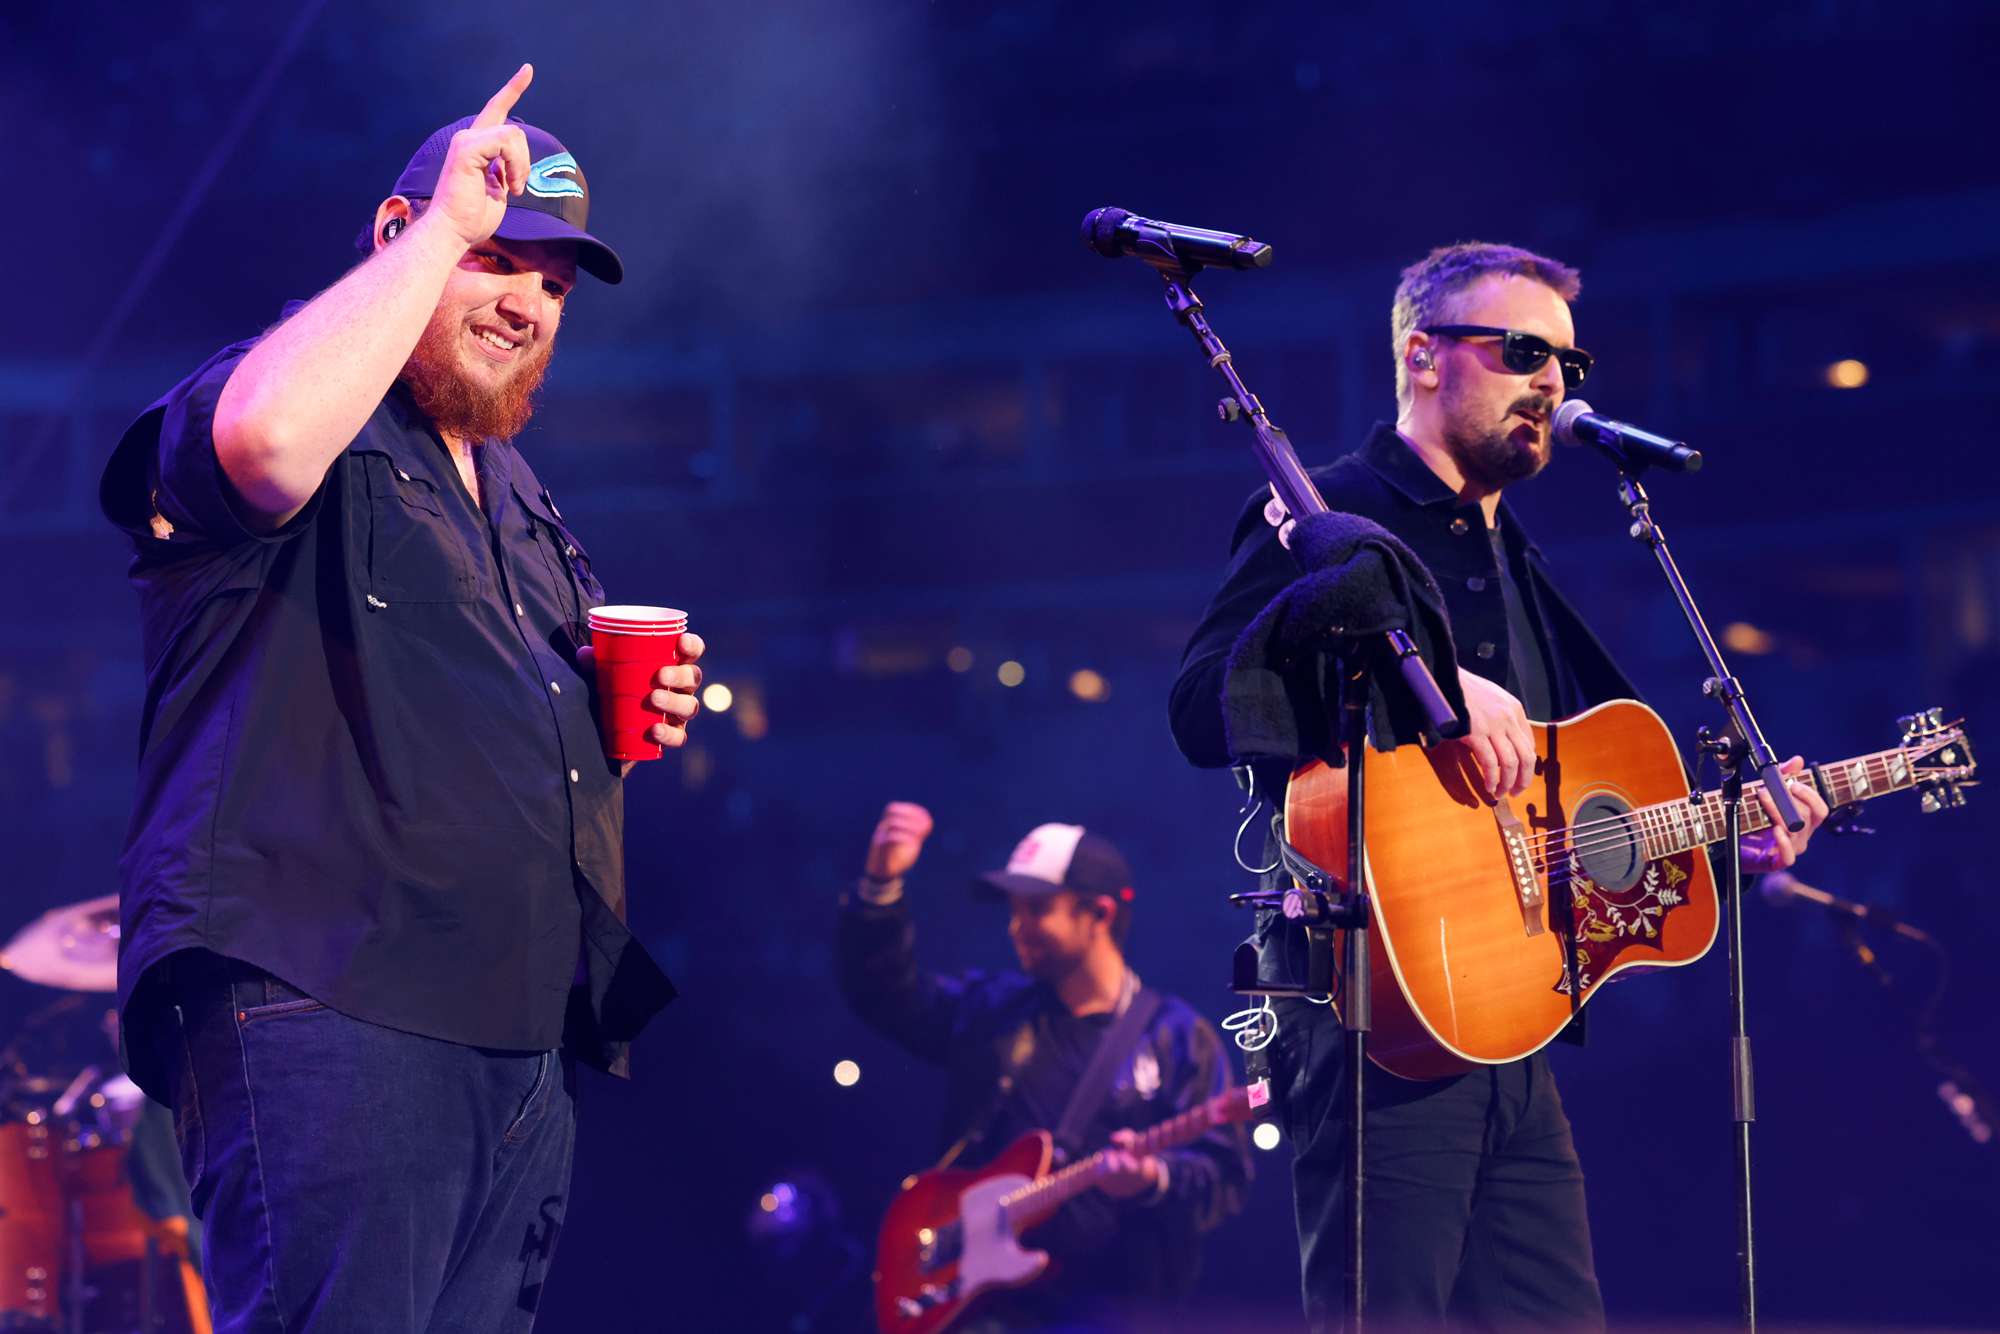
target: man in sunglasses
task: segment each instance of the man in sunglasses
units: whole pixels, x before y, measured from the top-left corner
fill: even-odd
[[[1440,248],[1404,271],[1391,309],[1398,409],[1396,425],[1378,425],[1359,450],[1312,474],[1330,507],[1370,518],[1404,541],[1438,580],[1449,618],[1470,733],[1460,741],[1490,796],[1520,795],[1531,782],[1536,758],[1527,719],[1552,720],[1636,691],[1563,596],[1501,495],[1549,463],[1553,411],[1590,371],[1591,357],[1576,347],[1569,305],[1581,285],[1573,268],[1515,247],[1469,243]],[[1604,1323],[1578,1159],[1545,1054],[1447,1079],[1417,1083],[1371,1069],[1368,1092],[1367,1285],[1369,1314],[1411,1326],[1458,1320],[1533,1328],[1596,1328]],[[1306,1312],[1315,1329],[1337,1325],[1344,1302],[1347,1121],[1342,1029],[1329,1007],[1278,999],[1279,1029],[1269,1055],[1294,1154],[1294,1185]],[[1172,728],[1185,756],[1202,767],[1232,764],[1222,697],[1226,660],[1246,626],[1301,573],[1262,514],[1269,492],[1260,488],[1237,523],[1229,571],[1190,641],[1171,699]],[[1807,828],[1789,835],[1780,827],[1744,838],[1745,866],[1762,872],[1790,865],[1826,811],[1814,791],[1795,792]],[[1324,735],[1334,715],[1324,660],[1301,662],[1284,684],[1299,735]],[[1296,983],[1301,962],[1295,927],[1266,912],[1256,931],[1261,976]],[[1257,769],[1258,788],[1281,804],[1289,763]]]

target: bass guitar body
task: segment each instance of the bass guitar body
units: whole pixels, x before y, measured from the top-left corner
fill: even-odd
[[[1555,724],[1532,724],[1538,760],[1533,781],[1523,795],[1496,803],[1486,800],[1462,746],[1408,747],[1364,753],[1364,870],[1375,934],[1369,1055],[1384,1069],[1408,1079],[1435,1079],[1526,1056],[1552,1040],[1602,984],[1624,970],[1690,964],[1711,948],[1719,925],[1716,887],[1705,851],[1648,839],[1657,816],[1643,809],[1687,802],[1688,786],[1675,744],[1660,717],[1636,701],[1616,701]],[[1349,863],[1346,771],[1315,762],[1293,774],[1286,806],[1288,838],[1308,859],[1342,877]]]

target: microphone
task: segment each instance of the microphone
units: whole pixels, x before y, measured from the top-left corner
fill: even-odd
[[[1914,940],[1929,941],[1928,934],[1904,923],[1889,910],[1845,899],[1802,882],[1788,872],[1778,871],[1763,876],[1759,890],[1767,902],[1781,907],[1800,901],[1814,904],[1834,914],[1858,922],[1872,922],[1891,928],[1899,934]]]
[[[1083,220],[1082,234],[1085,245],[1108,259],[1135,255],[1156,266],[1167,262],[1178,268],[1216,267],[1242,270],[1269,266],[1273,248],[1250,237],[1148,219],[1115,207],[1103,207],[1089,212]]]
[[[1672,471],[1695,472],[1702,466],[1702,455],[1682,442],[1667,439],[1626,423],[1600,416],[1582,399],[1569,399],[1557,409],[1552,421],[1553,435],[1568,445],[1595,444],[1612,452],[1623,462],[1638,466],[1659,466]]]

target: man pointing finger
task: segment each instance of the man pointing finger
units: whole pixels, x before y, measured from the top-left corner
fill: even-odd
[[[364,261],[262,335],[222,350],[148,409],[124,434],[102,482],[105,513],[132,539],[148,670],[136,808],[121,864],[121,1005],[133,1078],[174,1111],[193,1199],[205,1225],[207,1282],[217,1332],[528,1331],[564,1218],[574,1132],[574,1062],[623,1073],[627,1046],[673,990],[625,926],[622,780],[629,766],[606,759],[593,712],[594,662],[581,650],[587,610],[607,600],[581,542],[511,441],[525,425],[579,273],[619,283],[620,257],[586,229],[590,189],[574,154],[547,132],[508,117],[534,74],[526,64],[474,115],[437,130],[414,154],[361,237]],[[655,743],[680,746],[694,712],[703,644],[689,633],[646,697]]]

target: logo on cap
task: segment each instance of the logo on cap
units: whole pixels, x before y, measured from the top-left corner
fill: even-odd
[[[1009,860],[1005,871],[1010,874],[1023,875],[1047,882],[1055,888],[1065,884],[1079,842],[1084,832],[1080,825],[1046,824],[1036,828],[1020,841]]]
[[[525,185],[527,192],[542,198],[555,198],[568,196],[581,197],[585,195],[584,186],[575,178],[579,168],[572,154],[566,151],[538,160],[530,168]]]

